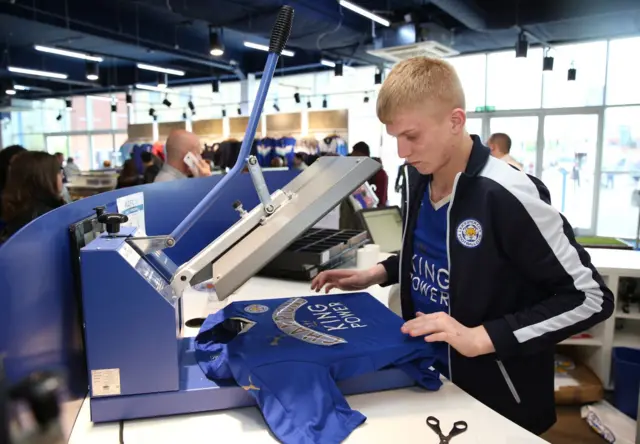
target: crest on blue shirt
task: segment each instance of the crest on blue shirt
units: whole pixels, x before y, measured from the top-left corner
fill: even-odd
[[[483,231],[481,224],[477,220],[473,219],[468,219],[461,222],[456,230],[457,234],[457,238],[460,243],[464,246],[468,248],[474,248],[480,245],[482,239]]]
[[[244,308],[244,311],[248,313],[255,314],[265,313],[265,312],[269,311],[269,307],[265,305],[257,304],[253,304]]]

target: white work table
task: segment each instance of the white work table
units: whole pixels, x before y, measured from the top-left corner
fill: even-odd
[[[488,408],[446,380],[438,392],[430,392],[417,388],[408,388],[346,397],[350,406],[367,416],[367,421],[352,433],[345,442],[366,444],[398,442],[422,444],[439,443],[439,437],[426,425],[426,418],[431,415],[439,419],[444,433],[448,434],[454,421],[465,420],[468,424],[468,431],[452,439],[452,444],[479,443],[532,444],[546,442]],[[207,437],[216,442],[231,439],[236,443],[256,444],[277,442],[270,433],[257,407],[250,407],[223,411],[139,420],[125,421],[123,427],[123,443],[128,444],[157,444],[201,441]],[[250,280],[229,298],[233,301],[311,295],[309,284],[275,279],[256,277]],[[119,423],[96,424],[91,424],[89,403],[86,399],[76,422],[69,444],[113,444],[119,442]],[[215,308],[215,304],[208,304],[208,293],[191,290],[183,298],[185,319],[206,316],[207,312]],[[389,289],[376,286],[367,291],[386,304],[389,300]],[[194,336],[198,330],[185,328],[185,336]]]

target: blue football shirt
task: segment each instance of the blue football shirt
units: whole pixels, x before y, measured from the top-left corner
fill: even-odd
[[[430,198],[430,187],[428,187],[424,194],[414,233],[411,279],[411,293],[414,304],[415,310],[427,314],[443,311],[449,313],[449,273],[447,251],[447,216],[450,196],[437,203],[433,203]],[[437,368],[446,374],[448,365],[448,345],[444,343],[433,343],[437,351],[438,364]]]
[[[434,361],[433,347],[419,338],[412,338],[401,333],[402,319],[367,293],[346,294],[232,303],[220,311],[208,317],[195,340],[196,359],[207,377],[214,380],[232,378],[254,397],[270,429],[279,440],[285,443],[340,443],[366,419],[361,413],[351,409],[335,382],[392,366],[400,368],[425,389],[437,390],[441,384],[438,373],[431,368]]]

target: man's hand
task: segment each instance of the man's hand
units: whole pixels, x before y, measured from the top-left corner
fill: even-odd
[[[472,328],[466,327],[444,312],[425,314],[418,312],[415,319],[410,320],[402,326],[401,331],[404,333],[414,337],[426,335],[424,339],[427,342],[447,342],[461,354],[467,357],[474,357],[494,352],[495,350],[492,342],[488,334],[483,326]]]
[[[376,284],[380,284],[386,281],[387,275],[385,268],[379,264],[367,270],[346,270],[342,269],[323,271],[312,281],[311,289],[318,292],[325,287],[325,294],[335,288],[345,291],[353,291],[362,290]]]
[[[205,160],[201,158],[200,158],[197,164],[198,171],[199,175],[199,177],[206,177],[211,176],[211,168],[209,163]]]

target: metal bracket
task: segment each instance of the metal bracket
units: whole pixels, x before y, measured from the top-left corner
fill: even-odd
[[[272,214],[275,210],[269,191],[263,176],[261,168],[256,157],[252,155],[248,159],[248,168],[254,185],[265,212],[267,215]]]

